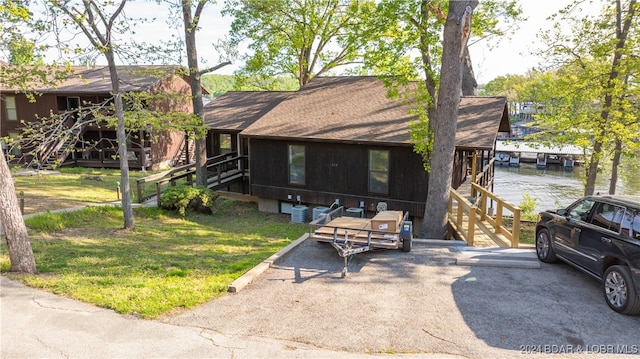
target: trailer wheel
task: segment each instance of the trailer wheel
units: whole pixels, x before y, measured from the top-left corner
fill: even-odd
[[[403,240],[402,247],[402,251],[405,252],[410,252],[412,248],[412,240],[409,236],[409,238],[404,238]]]

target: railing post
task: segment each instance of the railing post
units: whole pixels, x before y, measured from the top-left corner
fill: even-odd
[[[157,206],[159,207],[161,203],[161,182],[157,182],[156,185],[156,190]]]
[[[512,234],[511,244],[512,248],[519,248],[519,242],[520,222],[521,210],[522,209],[518,208],[514,211],[513,215],[513,219]]]
[[[494,227],[495,233],[500,233],[500,227],[502,226],[503,222],[503,205],[502,201],[496,201],[497,203],[497,207],[495,225]]]
[[[138,203],[142,203],[143,202],[142,195],[141,180],[137,180],[136,182]]]
[[[467,244],[470,246],[474,246],[475,225],[476,211],[477,206],[471,206],[469,210],[469,217],[467,235],[468,233]]]
[[[480,215],[482,220],[484,221],[486,219],[487,209],[487,196],[486,192],[482,189],[477,190],[481,193],[480,209],[481,213]]]

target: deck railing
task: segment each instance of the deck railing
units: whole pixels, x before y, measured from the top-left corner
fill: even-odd
[[[448,209],[449,222],[455,232],[459,233],[467,243],[468,246],[474,246],[475,226],[477,207],[470,202],[462,195],[451,187]]]
[[[476,214],[480,216],[480,220],[484,221],[493,226],[495,233],[500,234],[510,241],[511,247],[518,248],[519,244],[520,224],[521,210],[520,208],[505,201],[486,189],[475,183],[472,183],[472,189],[477,195],[475,203],[477,207]],[[507,226],[504,220],[506,212],[510,212],[512,216],[511,225]],[[489,202],[493,202],[497,208],[494,216],[490,211]]]
[[[196,172],[195,167],[195,163],[190,163],[159,174],[156,174],[136,180],[138,200],[141,204],[146,199],[155,196],[160,204],[160,195],[170,186],[174,186],[180,183],[188,185],[193,185]],[[228,181],[242,178],[247,174],[242,164],[246,156],[236,156],[236,152],[232,152],[226,154],[215,156],[207,159],[207,172],[209,176],[207,184],[210,188],[227,184]],[[153,191],[148,187],[155,185]]]

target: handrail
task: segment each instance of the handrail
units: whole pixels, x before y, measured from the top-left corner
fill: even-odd
[[[471,183],[472,189],[473,190],[477,191],[478,195],[476,202],[481,220],[487,222],[493,226],[495,232],[504,235],[511,243],[511,247],[518,248],[519,244],[521,209],[517,206],[510,204],[486,189],[475,183]],[[505,208],[513,213],[513,219],[511,229],[508,228],[503,225],[503,213]],[[497,205],[495,218],[488,213],[487,203],[489,199],[493,200]]]
[[[470,202],[462,195],[451,187],[448,208],[448,216],[451,224],[454,225],[454,230],[460,233],[466,241],[468,246],[474,246],[475,224],[477,207]],[[468,219],[466,228],[463,226],[465,214]],[[455,214],[454,211],[455,207],[456,209]],[[454,203],[457,205],[454,207]]]
[[[193,176],[196,172],[195,168],[196,164],[194,163],[190,163],[156,174],[155,174],[142,178],[136,180],[136,185],[138,202],[141,203],[144,199],[142,192],[142,184],[152,182],[169,176],[169,182],[175,183],[175,179],[187,178],[187,184],[193,184]],[[222,159],[231,156],[235,156],[237,152],[228,153],[207,158],[207,168],[218,162]],[[175,177],[174,174],[185,171],[185,173]],[[163,181],[163,185],[167,183],[167,181]],[[156,195],[159,193],[156,189]],[[172,177],[174,181],[171,181]]]

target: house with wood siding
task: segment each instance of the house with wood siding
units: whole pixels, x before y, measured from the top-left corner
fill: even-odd
[[[29,84],[29,91],[34,94],[35,103],[22,91],[3,82],[0,88],[1,103],[0,112],[0,137],[16,137],[21,130],[22,122],[31,122],[53,115],[71,114],[65,118],[59,121],[71,121],[62,125],[67,128],[72,125],[81,108],[96,104],[112,101],[110,73],[107,67],[73,67],[70,73],[64,73],[59,82],[54,85],[33,83]],[[148,109],[160,113],[177,112],[192,113],[189,80],[179,74],[179,68],[174,66],[119,66],[120,86],[122,92],[147,92],[157,94],[172,94],[146,103]],[[65,165],[74,165],[88,167],[119,167],[117,156],[117,138],[115,128],[105,127],[102,123],[84,126],[67,138],[61,138],[55,151],[50,151],[37,161],[44,165],[50,161],[56,161]],[[170,166],[181,160],[185,161],[184,155],[188,153],[188,142],[184,133],[170,132],[154,133],[150,131],[141,130],[128,132],[129,164],[131,168],[157,169]],[[3,151],[8,150],[3,143]]]
[[[377,77],[318,77],[296,92],[289,93],[268,111],[252,111],[259,114],[243,124],[244,129],[239,134],[239,142],[246,144],[237,148],[248,156],[250,193],[259,198],[259,209],[271,212],[285,212],[294,204],[329,206],[337,200],[345,207],[361,208],[367,212],[374,212],[381,201],[390,209],[408,211],[414,217],[423,217],[429,179],[420,155],[414,153],[408,130],[409,123],[416,118],[409,114],[409,106],[387,97],[388,90]],[[453,179],[454,189],[465,181],[470,170],[470,160],[474,154],[486,162],[491,158],[498,132],[509,131],[508,115],[506,98],[496,97],[463,97],[460,104]],[[206,114],[206,122],[220,131],[234,127],[215,123],[213,116],[223,119],[222,113],[212,110]],[[251,97],[247,97],[243,106],[252,106]]]

